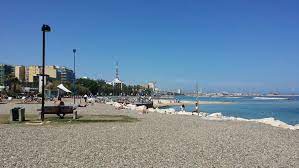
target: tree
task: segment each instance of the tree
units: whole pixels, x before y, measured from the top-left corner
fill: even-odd
[[[83,95],[91,93],[90,92],[88,88],[81,85],[76,85],[76,90],[78,95]]]
[[[78,79],[76,83],[78,84],[76,85],[80,87],[82,86],[88,89],[90,93],[93,93],[91,94],[96,95],[98,92],[98,84],[95,80],[89,79],[85,79],[81,78],[79,79]]]
[[[6,80],[7,85],[9,86],[9,90],[15,93],[19,93],[21,92],[21,88],[20,81],[17,79],[19,78],[13,77],[12,76],[10,77]]]

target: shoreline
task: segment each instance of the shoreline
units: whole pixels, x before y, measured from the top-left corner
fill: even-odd
[[[186,112],[180,111],[176,111],[172,112],[172,110],[166,109],[166,111],[159,111],[158,113],[170,114],[177,115],[191,115],[198,116],[202,119],[206,120],[210,120],[229,121],[238,121],[253,122],[265,124],[270,125],[276,127],[293,130],[299,130],[299,124],[294,125],[290,125],[282,121],[276,119],[272,117],[257,119],[248,119],[239,117],[225,116],[221,114],[223,113],[212,113],[208,115],[208,113],[202,112],[200,112],[199,116],[197,113],[193,112],[194,113],[190,112],[184,111]]]
[[[185,105],[195,105],[196,102],[197,104],[197,101],[184,101],[176,102],[173,100],[167,100],[159,99],[155,99],[153,102],[153,106],[156,108],[166,107],[175,106],[180,106],[184,104]],[[203,105],[216,104],[237,104],[233,102],[228,102],[214,101],[198,101],[199,105]]]
[[[199,96],[200,99],[200,97],[205,98],[232,98],[239,97],[237,98],[248,97],[299,97],[299,95],[295,94],[296,95],[291,95],[285,94],[287,95],[250,95],[234,96]],[[185,96],[191,97],[195,97],[197,96],[191,95],[186,95]]]
[[[288,129],[293,130],[299,130],[299,124],[291,125],[284,122],[276,119],[272,117],[256,119],[248,119],[239,117],[225,116],[220,113],[213,113],[209,114],[201,111],[199,117],[197,113],[194,113],[194,117],[197,116],[202,119],[207,120],[211,120],[234,121],[243,121],[261,123],[269,125],[276,127]],[[175,115],[192,115],[192,112],[184,111],[186,112],[178,111],[174,110],[176,109],[170,108],[165,108],[161,109],[161,107],[167,107],[177,105],[174,103],[162,103],[163,105],[156,108],[152,108],[146,109],[146,107],[144,106],[138,106],[130,104],[129,104],[125,106],[122,104],[115,102],[107,102],[104,104],[108,104],[113,106],[118,109],[126,109],[130,110],[144,113],[145,112],[166,114]],[[19,106],[25,107],[26,111],[26,113],[33,114],[31,113],[37,114],[37,109],[40,108],[40,104],[18,104],[15,102],[10,102],[7,104],[0,104],[0,114],[9,114],[9,110],[14,107]],[[210,103],[211,104],[233,104],[230,102],[210,102],[200,101],[200,104]],[[183,101],[179,103],[176,104],[179,105],[183,103],[186,105],[192,105],[196,102],[194,101]],[[72,100],[70,99],[66,99],[66,105],[72,105]],[[51,105],[53,102],[46,101],[46,105]],[[95,104],[99,104],[101,103],[97,103]]]
[[[219,113],[215,113],[209,114],[204,112],[194,113],[196,112],[180,111],[176,111],[175,109],[171,108],[162,109],[156,108],[152,108],[146,109],[146,107],[144,106],[138,106],[130,104],[123,106],[122,104],[115,102],[109,102],[105,103],[108,104],[112,105],[117,108],[121,108],[138,111],[143,113],[146,112],[153,112],[170,115],[192,115],[200,117],[201,119],[208,120],[230,121],[240,121],[253,122],[260,123],[273,126],[273,127],[277,127],[286,129],[295,130],[299,130],[299,124],[294,125],[290,125],[282,121],[276,119],[272,117],[257,119],[248,119],[239,117],[225,116],[218,112]]]

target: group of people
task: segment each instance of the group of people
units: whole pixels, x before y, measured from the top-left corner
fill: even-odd
[[[198,102],[195,103],[195,108],[192,112],[192,116],[193,114],[194,113],[198,113],[199,116],[199,109]],[[181,106],[181,111],[185,112],[185,106],[183,103]]]

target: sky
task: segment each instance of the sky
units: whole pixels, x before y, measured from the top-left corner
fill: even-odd
[[[31,65],[41,65],[42,59],[42,35],[41,28],[42,24],[49,24],[52,31],[46,34],[46,64],[73,67],[73,48],[77,48],[76,65],[77,76],[83,76],[112,80],[115,73],[114,67],[117,60],[120,65],[120,77],[125,83],[134,84],[156,81],[159,88],[171,90],[180,88],[184,90],[194,90],[196,81],[205,91],[266,91],[299,92],[299,0],[293,0],[174,0],[83,0],[79,1],[43,0],[12,0],[0,2],[0,63]]]

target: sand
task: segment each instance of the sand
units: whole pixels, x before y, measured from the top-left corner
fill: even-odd
[[[132,122],[110,122],[52,125],[39,125],[35,126],[23,124],[0,124],[0,167],[298,167],[299,139],[299,131],[280,128],[253,122],[210,120],[204,120],[196,116],[174,115],[167,115],[153,112],[148,114],[143,114],[130,110],[116,110],[112,105],[96,104],[78,110],[79,115],[125,115],[137,118],[140,121]],[[0,114],[8,113],[13,104],[0,104]],[[41,105],[24,105],[27,113],[36,114],[35,110]]]

